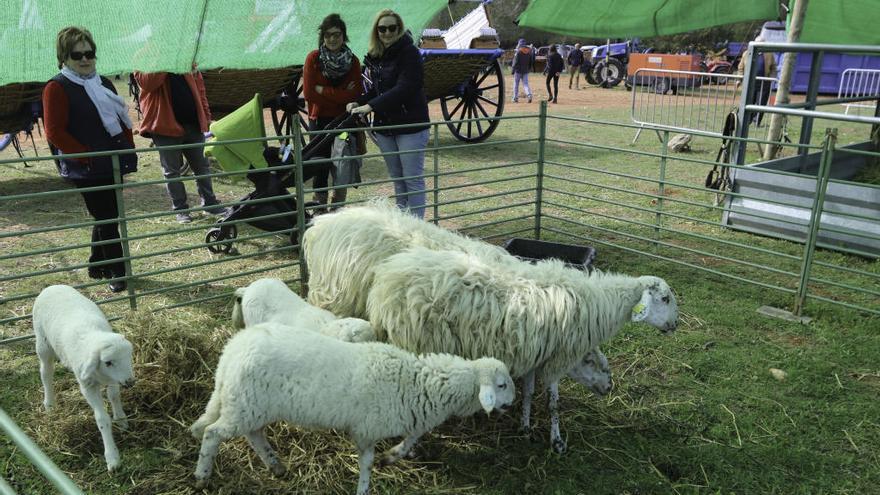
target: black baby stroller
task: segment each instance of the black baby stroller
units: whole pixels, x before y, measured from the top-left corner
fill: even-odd
[[[299,232],[297,228],[297,203],[287,189],[296,185],[296,168],[288,168],[275,171],[275,167],[294,163],[295,158],[292,152],[283,157],[279,156],[279,147],[264,147],[263,156],[268,164],[268,168],[252,168],[247,177],[255,186],[254,190],[239,200],[240,204],[230,207],[227,212],[207,233],[205,240],[211,253],[229,253],[232,248],[232,242],[237,236],[237,224],[243,220],[248,224],[265,231],[273,232],[290,231],[290,242],[295,245],[299,239]],[[333,140],[338,133],[326,133],[312,139],[302,150],[302,158],[304,162],[312,159],[314,154],[329,140]],[[324,130],[342,129],[356,126],[357,116],[346,113],[329,123]],[[329,162],[303,166],[303,182],[313,178],[321,168],[331,166]],[[315,202],[306,202],[305,221],[309,222],[312,216],[307,208],[320,205]],[[268,198],[278,198],[265,201],[260,201]]]

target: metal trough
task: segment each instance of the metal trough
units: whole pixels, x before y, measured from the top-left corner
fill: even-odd
[[[816,179],[821,151],[806,155],[781,158],[755,164],[749,167],[756,170],[740,169],[733,171],[733,192],[744,196],[728,196],[722,224],[734,229],[804,243],[816,189]],[[818,236],[820,247],[832,249],[845,248],[872,257],[880,257],[880,186],[829,182],[825,198]],[[865,142],[844,147],[834,152],[830,175],[831,179],[850,180],[865,166],[870,157],[843,152],[848,149],[871,151],[871,143]],[[760,169],[798,173],[802,177],[757,171]]]

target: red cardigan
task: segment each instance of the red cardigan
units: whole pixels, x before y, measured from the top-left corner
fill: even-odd
[[[140,129],[140,134],[148,137],[152,134],[173,137],[183,136],[184,130],[175,117],[171,101],[171,92],[166,72],[150,73],[135,72],[134,75],[141,89],[139,100],[143,114]],[[186,73],[184,77],[195,99],[195,104],[201,132],[208,131],[211,119],[211,115],[208,103],[203,79],[201,73]]]
[[[67,131],[69,116],[69,103],[67,95],[62,85],[54,81],[49,81],[44,87],[42,95],[45,128],[47,141],[65,153],[82,153],[92,151],[89,147],[80,142]],[[125,135],[129,142],[133,144],[132,130],[122,126]],[[79,158],[79,162],[88,162],[88,158]]]
[[[321,72],[318,59],[319,51],[315,50],[308,54],[303,69],[303,94],[308,105],[309,119],[315,120],[319,117],[334,118],[344,113],[347,103],[354,102],[363,92],[363,88],[361,76],[361,67],[357,57],[353,55],[351,66],[343,81],[336,87],[331,86],[329,81]],[[322,93],[318,94],[315,90],[316,85],[323,86]],[[346,89],[350,83],[354,83],[351,89]]]

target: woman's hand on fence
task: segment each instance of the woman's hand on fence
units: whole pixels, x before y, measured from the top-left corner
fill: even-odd
[[[346,106],[346,111],[350,112],[355,108],[359,106],[357,102],[349,102]]]
[[[323,94],[323,86],[319,85],[315,85],[315,90],[319,95],[322,94]]]
[[[368,104],[360,106],[357,106],[349,110],[353,114],[366,114],[372,112],[372,107]]]

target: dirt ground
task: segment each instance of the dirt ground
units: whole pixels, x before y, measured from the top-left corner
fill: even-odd
[[[585,81],[583,75],[580,76],[580,89],[576,89],[572,83],[573,90],[568,88],[569,76],[566,72],[560,77],[558,103],[549,105],[555,112],[565,114],[569,110],[582,112],[585,108],[620,109],[628,109],[631,104],[631,93],[625,90],[623,83],[614,88],[604,89],[590,84]],[[531,104],[527,103],[524,90],[521,84],[519,103],[512,103],[514,82],[512,74],[505,70],[505,103],[504,114],[537,112],[539,102],[547,99],[549,94],[545,83],[546,77],[540,73],[531,73],[529,77],[529,85],[532,91],[533,97]],[[432,120],[443,120],[438,99],[429,104]]]

